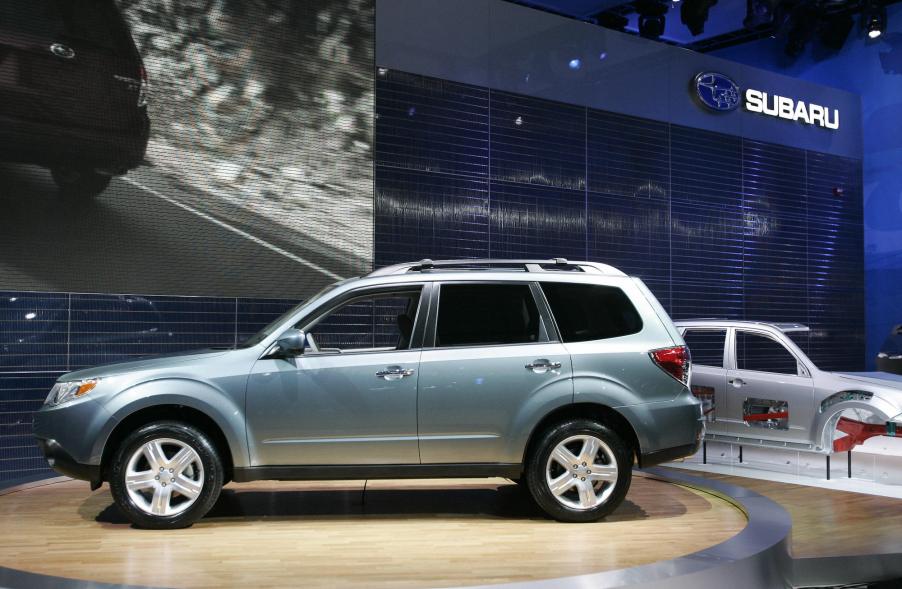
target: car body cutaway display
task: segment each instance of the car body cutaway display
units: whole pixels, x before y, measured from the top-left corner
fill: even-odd
[[[829,453],[849,450],[872,436],[896,435],[897,423],[902,429],[902,377],[882,372],[840,373],[819,370],[792,339],[792,335],[809,332],[808,327],[799,324],[708,319],[676,321],[691,353],[693,362],[691,390],[703,402],[706,424],[706,439],[726,442]]]
[[[82,370],[61,377],[34,421],[34,432],[52,465],[60,472],[99,484],[108,480],[118,505],[135,523],[149,527],[187,526],[208,511],[224,482],[263,479],[342,479],[500,476],[522,481],[547,514],[564,521],[595,521],[617,507],[628,490],[634,460],[645,466],[695,453],[704,429],[699,402],[688,390],[689,357],[679,333],[646,285],[608,265],[561,260],[424,262],[388,267],[363,278],[340,282],[294,308],[234,350],[201,352]]]

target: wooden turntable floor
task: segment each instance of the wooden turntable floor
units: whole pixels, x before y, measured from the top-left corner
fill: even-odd
[[[368,481],[364,498],[364,481],[282,483],[262,482],[228,486],[210,514],[188,530],[150,531],[131,528],[114,507],[107,486],[90,494],[85,483],[70,480],[27,488],[0,496],[0,566],[39,573],[104,582],[172,587],[275,586],[336,587],[437,587],[542,579],[611,570],[675,558],[719,543],[737,534],[747,523],[743,512],[716,496],[637,474],[626,501],[606,521],[594,524],[563,524],[544,519],[521,490],[504,479],[421,481]]]
[[[782,483],[744,477],[708,473],[692,470],[693,476],[726,482],[760,493],[784,507],[790,513],[793,522],[791,544],[792,557],[807,558],[902,553],[902,500],[885,497],[827,489],[803,485]]]

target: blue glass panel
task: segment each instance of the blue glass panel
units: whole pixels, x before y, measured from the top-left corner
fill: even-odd
[[[69,300],[67,294],[44,293],[0,292],[0,370],[64,370],[67,366],[68,315]]]
[[[510,183],[492,183],[491,188],[490,256],[500,258],[546,258],[561,257],[572,259],[584,259],[586,255],[586,192],[539,186]]]

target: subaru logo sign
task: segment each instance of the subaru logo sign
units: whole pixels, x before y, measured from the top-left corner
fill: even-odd
[[[730,111],[736,109],[740,103],[740,90],[737,84],[729,77],[720,73],[708,72],[702,72],[695,77],[694,84],[696,93],[700,101],[710,109],[718,111]]]

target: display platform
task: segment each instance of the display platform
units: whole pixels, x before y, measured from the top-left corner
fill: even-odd
[[[504,479],[407,481],[265,482],[228,486],[210,514],[189,530],[151,531],[132,528],[116,510],[106,486],[90,494],[84,482],[60,478],[7,489],[0,497],[0,516],[5,523],[0,548],[0,585],[36,587],[45,575],[102,583],[164,587],[289,586],[443,587],[506,583],[544,586],[571,585],[575,576],[599,587],[642,582],[679,581],[680,575],[724,568],[725,563],[760,568],[762,557],[778,559],[790,526],[779,506],[766,519],[767,529],[755,521],[755,494],[726,492],[695,485],[690,477],[677,473],[668,481],[659,475],[637,472],[626,502],[604,522],[592,524],[563,524],[544,519],[521,488]]]

